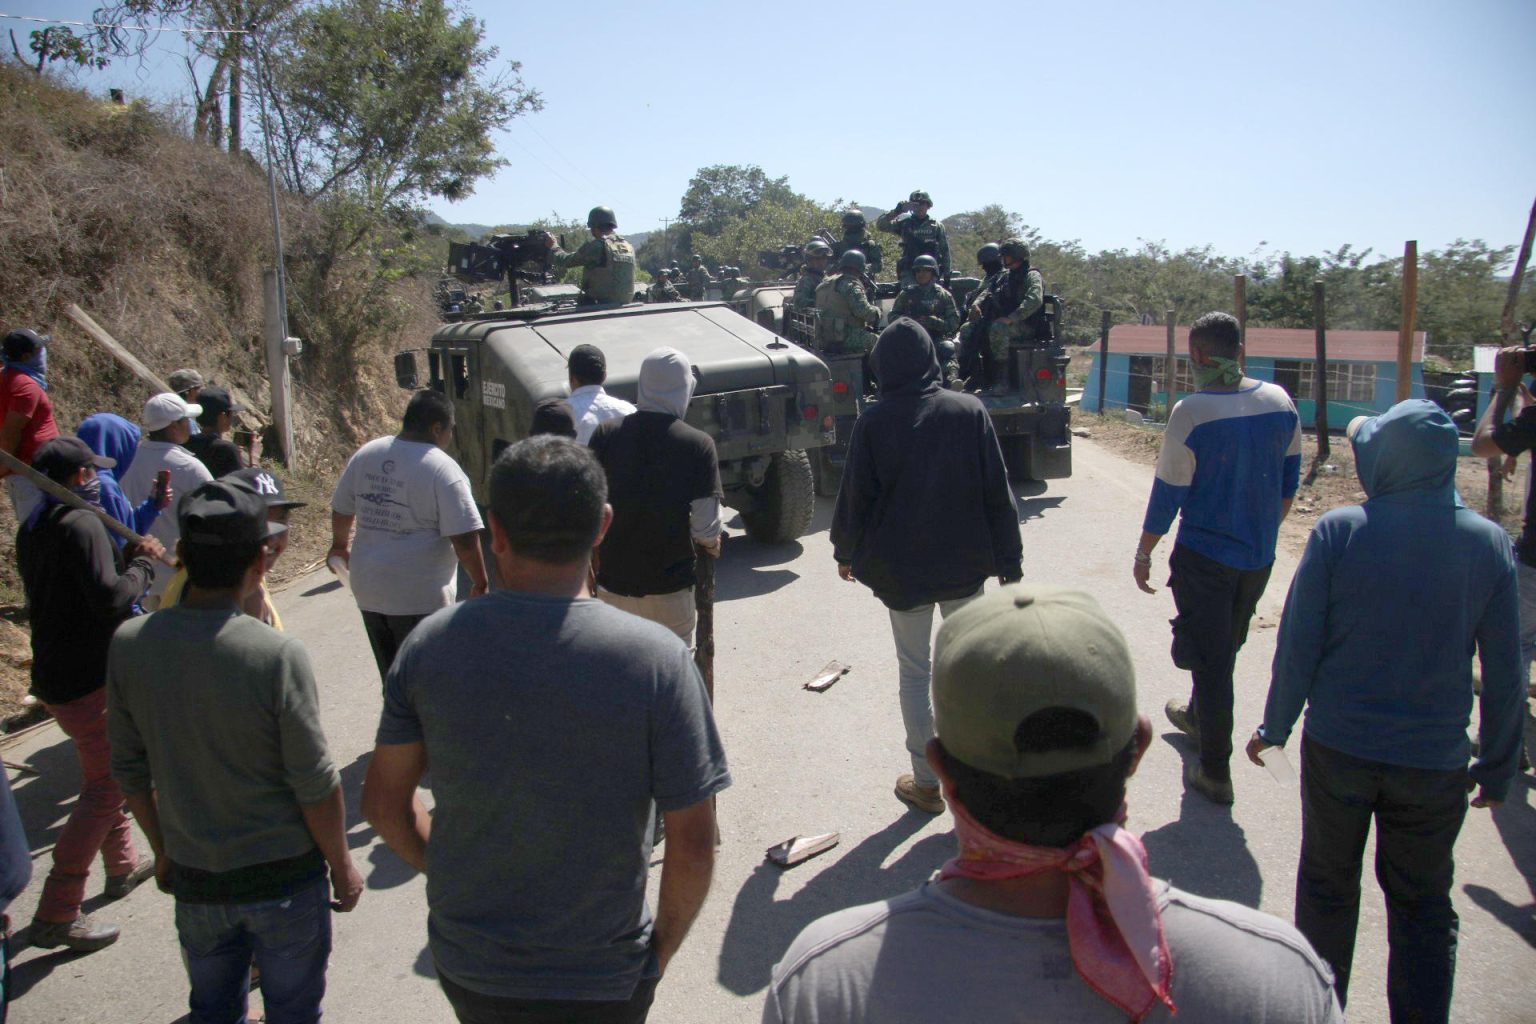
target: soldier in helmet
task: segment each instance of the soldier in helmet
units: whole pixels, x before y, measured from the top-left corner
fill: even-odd
[[[937,281],[938,265],[936,259],[928,254],[915,258],[912,267],[915,283],[904,288],[895,301],[892,310],[892,319],[902,315],[911,318],[927,330],[938,351],[939,361],[947,378],[953,371],[955,346],[951,336],[959,329],[960,319],[955,302],[950,292]]]
[[[804,309],[814,308],[816,304],[816,289],[825,276],[826,270],[832,254],[832,247],[820,239],[812,239],[803,249],[806,260],[790,302],[792,306]]]
[[[894,209],[883,214],[876,221],[877,229],[899,235],[902,253],[897,267],[899,279],[903,286],[913,283],[913,263],[918,256],[929,255],[935,257],[939,270],[939,278],[946,282],[950,276],[950,254],[943,225],[929,216],[933,201],[926,191],[914,190],[906,201],[899,202]]]
[[[838,273],[825,277],[815,289],[815,305],[819,313],[817,342],[823,351],[831,354],[868,352],[872,339],[871,331],[880,321],[880,310],[871,304],[865,293],[862,280],[867,265],[862,252],[851,250],[842,254],[838,262]]]
[[[744,287],[745,283],[741,276],[741,268],[732,266],[722,268],[722,298],[726,300],[732,299],[738,291]]]
[[[696,253],[692,257],[692,267],[687,273],[688,291],[688,297],[695,301],[705,300],[708,286],[715,280],[704,263],[703,256]]]
[[[991,355],[995,366],[1005,366],[1009,345],[1035,340],[1039,329],[1037,314],[1043,310],[1044,287],[1042,274],[1030,266],[1030,251],[1027,243],[1017,238],[1010,238],[1000,245],[1000,254],[1006,270],[992,291],[996,299],[987,334]]]
[[[655,280],[648,291],[647,298],[649,302],[682,302],[682,297],[672,283],[672,270],[663,267],[655,274]]]
[[[840,259],[843,254],[851,250],[861,251],[866,259],[866,280],[870,280],[870,275],[879,273],[883,266],[883,256],[881,246],[868,235],[866,218],[863,213],[856,209],[850,209],[842,215],[843,236],[831,248],[833,258]],[[872,298],[872,286],[866,290]]]
[[[992,375],[991,352],[987,342],[987,332],[991,317],[983,311],[992,309],[993,300],[989,297],[1005,275],[1000,246],[996,243],[987,243],[977,250],[976,258],[984,279],[970,298],[967,311],[967,321],[959,332],[957,377],[961,382],[974,378],[980,368],[985,379],[990,380]],[[985,364],[978,368],[978,361]]]
[[[553,235],[546,232],[544,238],[545,246],[552,250],[550,263],[554,269],[562,271],[573,266],[583,267],[581,286],[584,304],[616,304],[633,302],[635,293],[635,250],[631,244],[616,234],[617,222],[615,213],[610,207],[598,206],[590,211],[587,223],[593,237],[572,254],[559,248]]]

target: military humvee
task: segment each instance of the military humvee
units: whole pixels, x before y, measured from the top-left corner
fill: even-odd
[[[546,305],[503,310],[439,327],[426,348],[426,386],[443,392],[455,405],[454,453],[472,482],[477,501],[486,504],[489,467],[504,448],[527,435],[536,403],[568,394],[567,356],[577,344],[592,344],[604,351],[609,369],[605,390],[634,402],[639,369],[645,354],[666,345],[686,353],[701,376],[685,420],[716,440],[725,505],[739,511],[749,536],[766,543],[792,542],[809,528],[814,511],[814,486],[807,452],[834,440],[821,411],[834,398],[828,366],[815,355],[742,318],[723,302],[691,302],[565,307]],[[396,355],[396,381],[406,389],[422,386],[417,349]]]

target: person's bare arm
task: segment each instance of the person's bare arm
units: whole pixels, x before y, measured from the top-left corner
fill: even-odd
[[[331,515],[333,540],[327,556],[339,555],[345,563],[349,564],[349,549],[352,527],[356,516],[339,513],[333,510]]]
[[[18,451],[21,439],[29,419],[27,415],[13,411],[7,413],[3,421],[0,421],[0,449],[13,455]],[[12,470],[6,467],[0,467],[0,477],[11,475]]]
[[[364,887],[363,879],[353,863],[346,839],[345,810],[341,787],[338,785],[328,797],[316,803],[299,805],[306,825],[329,868],[334,899],[331,907],[338,912],[348,912],[356,906]]]
[[[157,885],[163,892],[168,892],[166,879],[169,863],[164,851],[163,832],[160,823],[154,789],[138,792],[124,792],[124,798],[130,812],[138,823],[150,845],[155,859],[155,874]]]
[[[1290,515],[1294,501],[1294,496],[1282,499],[1282,521]]]
[[[457,558],[471,580],[471,598],[489,592],[488,575],[481,544],[479,531],[471,531],[466,533],[450,536],[449,539],[454,548]]]
[[[688,807],[663,814],[667,837],[660,881],[658,911],[652,940],[660,971],[664,974],[669,961],[680,947],[704,902],[711,884],[715,857],[716,826],[713,799],[706,799]]]
[[[1133,578],[1139,589],[1146,593],[1156,593],[1156,589],[1149,586],[1152,553],[1162,538],[1162,535],[1143,531],[1139,540],[1133,562]]]
[[[430,836],[431,819],[416,793],[417,785],[425,772],[427,763],[424,745],[419,743],[377,745],[368,769],[362,795],[362,814],[398,856],[419,871],[426,872],[426,849]]]
[[[1520,390],[1524,366],[1525,350],[1518,347],[1504,348],[1497,354],[1495,374],[1498,388],[1495,398],[1489,405],[1479,423],[1471,445],[1471,455],[1482,458],[1496,458],[1507,454],[1494,442],[1493,433],[1497,426],[1504,421]]]

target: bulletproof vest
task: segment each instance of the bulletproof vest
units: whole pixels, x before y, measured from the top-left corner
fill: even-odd
[[[903,312],[913,315],[928,316],[937,316],[941,305],[938,284],[931,282],[926,285],[913,284],[904,289]]]
[[[878,243],[866,235],[855,237],[846,235],[832,246],[834,261],[847,251],[859,251],[865,254],[868,273],[878,273],[882,268],[882,250]]]
[[[611,235],[601,238],[604,250],[603,257],[598,266],[585,268],[582,281],[582,291],[595,303],[626,303],[634,301],[635,283],[635,251],[632,245],[619,236]]]
[[[846,278],[861,288],[858,277],[850,274],[833,274],[825,277],[816,287],[816,308],[819,312],[817,335],[817,343],[836,349],[848,348],[866,333],[863,322],[857,318],[846,296],[838,290],[838,284]]]
[[[1026,265],[1005,273],[993,294],[997,297],[997,309],[991,316],[1004,316],[1018,309],[1029,286],[1029,274],[1039,274],[1038,270]],[[1042,301],[1041,307],[1024,320],[1020,327],[1019,337],[1030,339],[1047,339],[1051,335],[1046,310],[1046,304]]]
[[[929,216],[919,224],[913,219],[902,225],[901,243],[903,260],[909,266],[916,257],[923,255],[939,256],[938,240],[940,229],[939,221]]]

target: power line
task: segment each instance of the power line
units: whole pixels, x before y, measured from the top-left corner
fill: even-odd
[[[53,19],[38,17],[0,13],[0,20],[13,20],[32,23],[99,29],[108,28],[117,28],[150,32],[166,32],[186,34],[203,34],[220,35],[253,34],[251,29],[196,28],[166,25],[165,24],[149,25],[122,22],[110,23]]]

